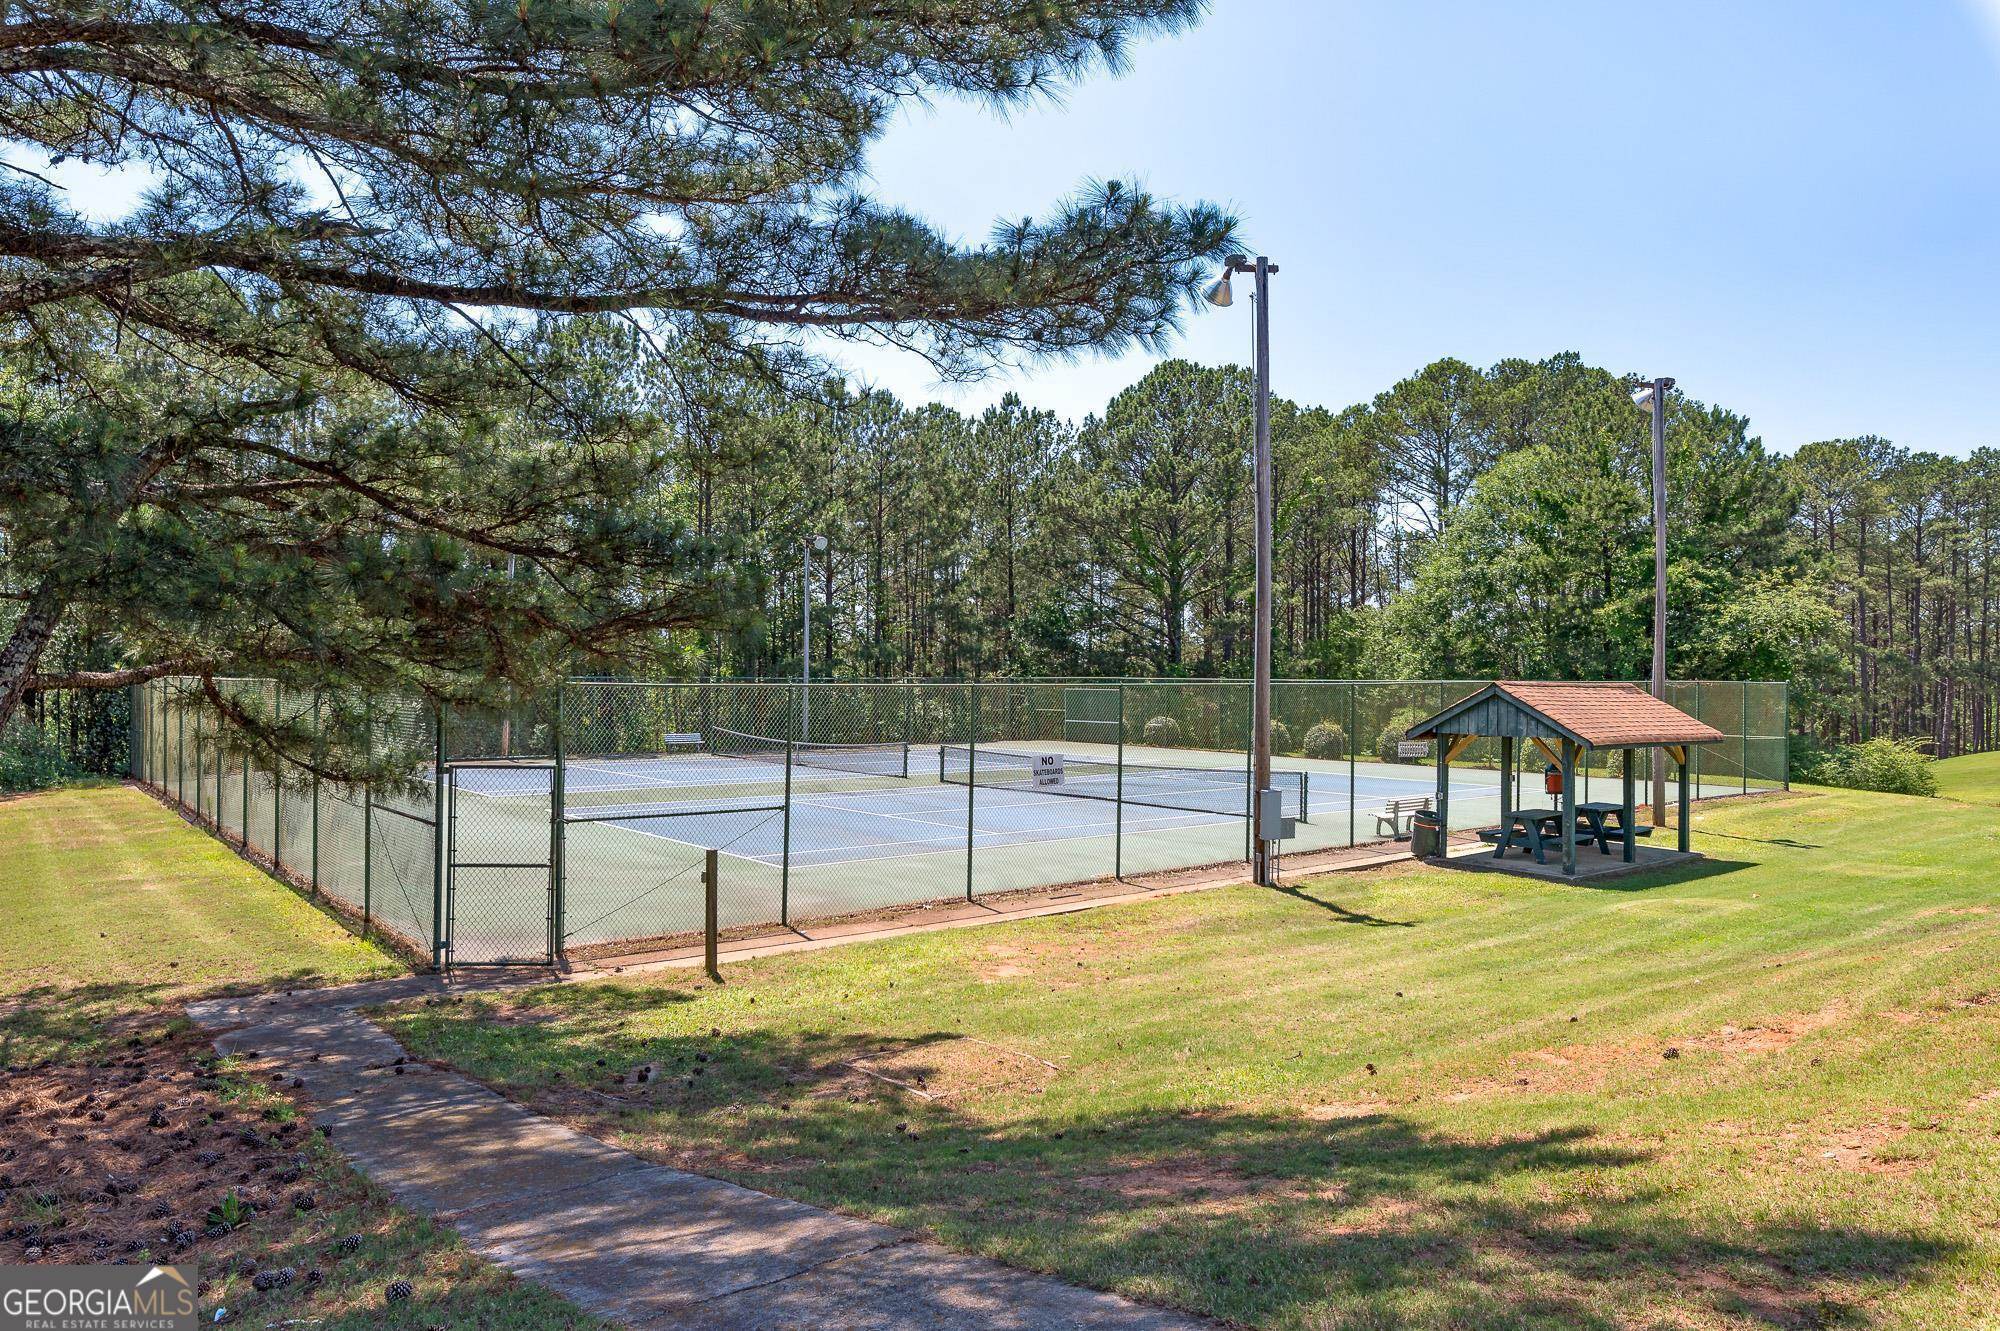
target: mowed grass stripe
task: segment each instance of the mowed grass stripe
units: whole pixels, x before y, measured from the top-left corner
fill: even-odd
[[[398,973],[401,965],[136,789],[105,784],[0,800],[0,919],[0,995],[15,1005],[7,1020],[11,1061],[23,1061],[37,1040],[89,1040],[92,1026],[106,1018],[226,989],[344,982]]]
[[[1801,792],[1704,808],[1696,828],[1708,874],[1659,874],[1604,889],[1408,867],[1303,882],[1287,893],[1237,888],[987,929],[924,936],[731,966],[720,988],[677,972],[392,1013],[403,1037],[529,1101],[659,1158],[931,1233],[960,1247],[1259,1326],[1289,1328],[1847,1325],[1958,1328],[2000,1315],[2000,1005],[1981,1001],[2000,965],[1988,884],[2000,849],[2000,810],[1845,792]],[[869,1052],[930,1068],[944,1097],[926,1101],[854,1074],[845,1061]],[[1049,1058],[1063,1069],[1040,1085],[966,1074],[989,1045]],[[644,1088],[614,1078],[644,1063],[661,1074]]]

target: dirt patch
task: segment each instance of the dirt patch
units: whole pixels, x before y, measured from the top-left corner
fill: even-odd
[[[926,1101],[939,1101],[1004,1090],[1039,1093],[1061,1072],[1060,1066],[1037,1056],[967,1036],[962,1036],[878,1052],[845,1061],[845,1066],[904,1094]]]
[[[1910,1129],[1906,1123],[1876,1122],[1840,1133],[1820,1147],[1817,1154],[1820,1159],[1839,1169],[1901,1177],[1914,1172],[1920,1161],[1894,1155],[1892,1149]]]
[[[1371,1117],[1388,1111],[1390,1105],[1384,1101],[1369,1100],[1352,1102],[1333,1102],[1309,1106],[1301,1112],[1308,1121],[1324,1122]]]
[[[188,1027],[154,1025],[124,1033],[119,1043],[87,1062],[9,1068],[0,1101],[0,1261],[95,1263],[132,1260],[140,1255],[195,1261],[252,1216],[316,1208],[308,1124],[294,1109],[249,1104],[239,1081],[220,1074],[206,1040]]]
[[[1614,1074],[1625,1069],[1674,1062],[1690,1051],[1739,1058],[1780,1052],[1807,1035],[1846,1020],[1851,1012],[1845,1000],[1836,1000],[1818,1011],[1763,1025],[1725,1025],[1709,1033],[1678,1039],[1651,1038],[1616,1044],[1572,1045],[1534,1051],[1518,1059],[1501,1075],[1468,1079],[1442,1098],[1460,1102],[1489,1095],[1519,1092],[1553,1094],[1596,1091]]]

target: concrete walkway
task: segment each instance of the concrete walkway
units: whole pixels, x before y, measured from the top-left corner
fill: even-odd
[[[214,1033],[218,1050],[257,1059],[304,1081],[316,1123],[329,1129],[333,1144],[402,1204],[452,1224],[474,1251],[596,1313],[633,1327],[723,1331],[973,1331],[1045,1331],[1097,1327],[1112,1331],[1196,1331],[1210,1324],[949,1251],[895,1230],[656,1164],[544,1119],[455,1074],[407,1061],[400,1046],[355,1009],[445,991],[437,978],[422,976],[334,989],[210,1001],[190,1005],[190,1016]]]

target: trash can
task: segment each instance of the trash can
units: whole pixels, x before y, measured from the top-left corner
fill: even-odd
[[[1420,859],[1437,856],[1442,853],[1443,838],[1438,815],[1435,811],[1424,811],[1416,814],[1411,821],[1411,854]]]

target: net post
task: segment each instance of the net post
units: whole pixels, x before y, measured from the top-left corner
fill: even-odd
[[[434,745],[433,816],[433,897],[432,963],[434,970],[444,970],[446,951],[446,917],[445,894],[446,860],[446,782],[444,713],[442,706],[433,708]]]
[[[703,876],[704,892],[704,956],[706,972],[712,981],[720,982],[718,951],[719,947],[719,850],[708,847],[705,851]]]
[[[965,897],[969,903],[974,900],[975,804],[977,777],[978,698],[976,693],[967,685],[966,698],[970,705],[967,733],[967,800]]]
[[[566,697],[563,680],[558,679],[555,689],[554,721],[552,726],[553,766],[550,789],[551,914],[549,947],[552,961],[566,965],[566,916],[567,898],[566,849],[566,770],[567,760],[565,714]]]
[[[1116,735],[1117,753],[1117,764],[1114,809],[1114,879],[1122,881],[1122,838],[1126,724],[1125,719],[1125,685],[1121,682],[1117,686],[1118,718]]]
[[[789,927],[789,884],[791,864],[791,836],[795,747],[794,742],[787,740],[785,752],[783,811],[781,817],[781,886],[780,919],[781,927]]]

